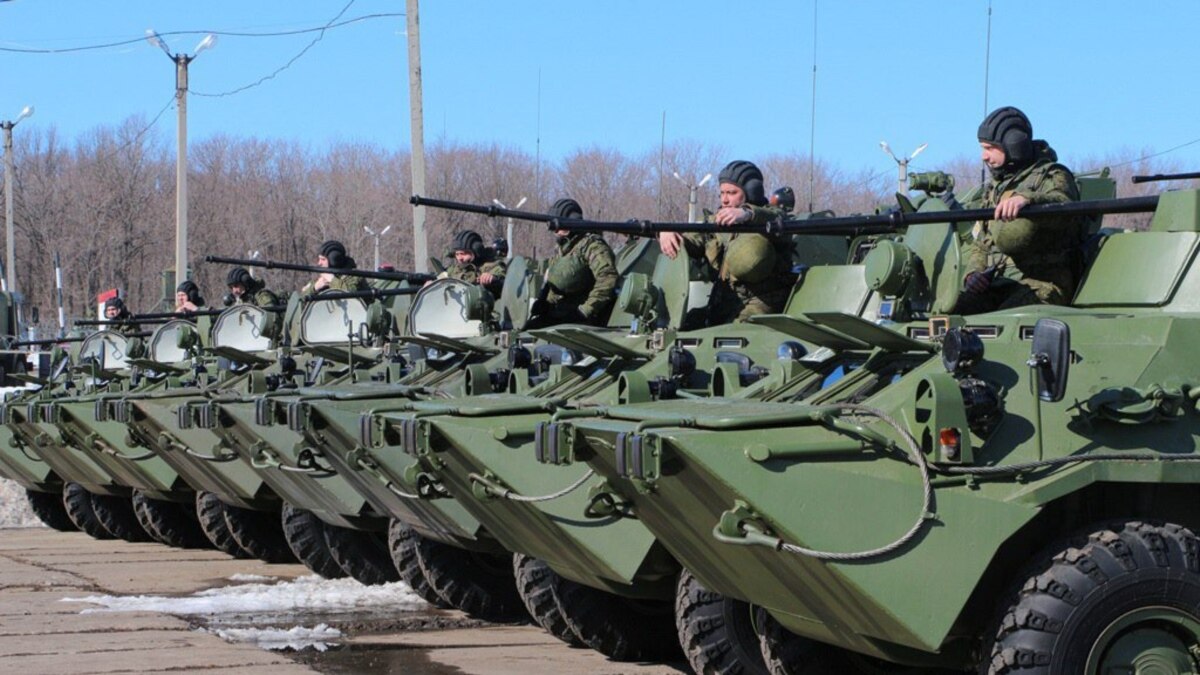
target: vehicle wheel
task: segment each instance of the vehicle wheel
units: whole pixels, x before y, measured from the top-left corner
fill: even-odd
[[[673,607],[670,602],[632,599],[570,581],[556,574],[553,590],[556,602],[567,623],[575,634],[589,647],[616,661],[664,661],[678,659],[682,654],[675,627]]]
[[[326,524],[324,534],[331,556],[348,575],[364,585],[379,585],[400,580],[400,575],[392,561],[385,539],[380,533],[350,529]]]
[[[544,561],[517,553],[513,555],[513,568],[518,591],[525,606],[534,621],[553,636],[572,646],[579,647],[585,646],[579,636],[572,631],[556,602],[554,596],[554,587],[556,574]]]
[[[787,630],[762,608],[756,608],[754,623],[758,631],[762,656],[768,671],[773,675],[843,675],[847,673],[857,673],[861,675],[950,675],[949,671],[890,663],[845,649],[796,635]]]
[[[284,535],[280,518],[273,513],[248,509],[224,504],[223,515],[227,529],[236,543],[253,557],[268,563],[294,563],[298,560],[290,548],[287,540]]]
[[[136,543],[153,541],[153,537],[140,523],[133,507],[132,498],[92,494],[94,513],[103,526],[116,537],[132,543]]]
[[[61,492],[55,493],[35,491],[27,489],[26,493],[29,504],[33,512],[43,524],[55,530],[65,532],[75,532],[79,531],[67,512]]]
[[[199,524],[207,539],[219,550],[237,559],[251,559],[256,557],[238,544],[230,531],[225,519],[225,512],[226,506],[214,492],[201,491],[196,493],[196,513]]]
[[[187,505],[169,501],[149,498],[141,490],[135,490],[132,501],[133,508],[142,527],[157,541],[175,548],[208,549],[213,547]]]
[[[1096,529],[1081,546],[1063,545],[1045,566],[1027,579],[1015,596],[1002,604],[996,615],[995,632],[979,672],[993,674],[1016,672],[1034,674],[1131,672],[1197,673],[1197,663],[1192,651],[1200,641],[1200,538],[1180,525],[1127,521]]]
[[[432,588],[452,606],[476,618],[497,623],[512,623],[528,620],[529,616],[517,591],[510,557],[465,550],[415,535],[415,548],[419,565]]]
[[[64,483],[63,496],[63,503],[68,516],[78,529],[92,537],[100,540],[113,539],[114,537],[97,518],[93,506],[92,494],[80,485],[72,482]]]
[[[448,609],[452,606],[434,590],[420,568],[415,549],[416,531],[398,519],[394,519],[390,522],[388,541],[392,561],[401,577],[417,595],[436,607],[442,609]]]
[[[297,508],[285,503],[281,511],[281,520],[284,533],[289,547],[299,560],[313,572],[326,579],[344,578],[348,576],[331,556],[324,534],[327,525],[309,511]]]
[[[733,599],[707,589],[688,571],[684,569],[678,582],[675,605],[675,621],[679,641],[691,666],[697,673],[717,675],[768,675],[754,626],[753,609],[749,603]]]

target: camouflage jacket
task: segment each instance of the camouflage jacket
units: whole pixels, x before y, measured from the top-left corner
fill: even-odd
[[[323,290],[350,291],[365,290],[371,287],[366,279],[362,277],[338,274],[334,274],[333,281]],[[315,280],[303,286],[301,293],[306,294],[314,293]]]
[[[498,298],[503,287],[506,270],[506,260],[488,260],[477,266],[474,262],[466,263],[452,262],[437,278],[451,278],[474,284],[479,284],[479,278],[482,274],[489,273],[493,275],[493,281],[485,287],[494,297]]]
[[[735,320],[740,321],[755,314],[782,312],[797,276],[792,271],[792,237],[775,235],[770,237],[775,253],[775,263],[771,274],[761,281],[754,283],[742,282],[728,273],[725,257],[730,245],[739,235],[735,233],[686,233],[683,239],[690,257],[706,260],[717,277],[711,301],[725,306],[712,308],[710,326]],[[751,224],[763,224],[788,215],[777,207],[745,205],[752,211]],[[715,222],[713,214],[706,214],[705,222]]]
[[[997,265],[1006,277],[1018,279],[1028,276],[1036,278],[1061,276],[1064,269],[1072,266],[1072,259],[1079,247],[1084,233],[1082,218],[1071,216],[1045,216],[1034,218],[1016,218],[1010,221],[979,221],[972,229],[963,248],[964,276]],[[1053,151],[1044,146],[1044,156],[1029,166],[1009,174],[996,176],[975,201],[964,204],[965,208],[992,208],[1005,198],[1016,195],[1025,197],[1031,205],[1073,202],[1080,199],[1074,175],[1064,166],[1053,161]]]
[[[240,297],[235,304],[250,304],[259,307],[269,307],[278,306],[280,302],[275,293],[265,288],[262,288],[252,293],[247,293]]]
[[[558,248],[558,254],[548,262],[552,266],[557,259],[568,256],[576,256],[587,266],[594,278],[590,290],[569,295],[560,294],[553,289],[548,290],[545,299],[552,306],[576,307],[586,320],[594,320],[602,313],[608,310],[615,299],[615,293],[619,279],[614,252],[608,244],[599,236],[595,234],[569,236]]]

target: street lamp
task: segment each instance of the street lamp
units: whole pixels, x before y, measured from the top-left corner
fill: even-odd
[[[6,264],[5,275],[7,290],[12,293],[16,293],[15,270],[15,258],[14,251],[15,247],[14,218],[13,182],[14,167],[12,130],[19,122],[33,114],[34,110],[33,106],[25,106],[15,120],[0,122],[0,127],[4,132],[4,151],[5,173],[4,187],[5,193],[6,250]]]
[[[506,223],[506,241],[508,245],[508,251],[506,259],[511,260],[514,254],[515,248],[513,244],[514,226],[514,218],[508,217]],[[516,205],[513,210],[519,209],[527,201],[526,197],[522,196]],[[504,209],[509,208],[497,199],[492,199],[493,204]]]
[[[161,49],[176,65],[177,148],[177,184],[175,277],[176,285],[187,279],[187,141],[186,108],[188,85],[188,65],[202,52],[215,46],[217,39],[213,34],[206,35],[197,45],[192,55],[182,53],[173,55],[161,37],[152,29],[147,29],[146,34],[147,41],[152,45]]]
[[[363,229],[371,236],[374,238],[374,270],[380,270],[380,238],[393,227],[390,224],[377,234],[373,230],[364,224]]]
[[[699,222],[697,219],[697,194],[699,189],[711,179],[711,173],[707,174],[697,183],[693,185],[679,175],[678,171],[673,171],[673,176],[689,190],[688,209],[688,222]]]
[[[927,143],[921,145],[909,156],[903,159],[897,158],[890,148],[886,141],[880,141],[880,146],[882,150],[898,163],[898,193],[906,195],[908,191],[907,176],[907,170],[908,164],[920,154],[927,147]]]

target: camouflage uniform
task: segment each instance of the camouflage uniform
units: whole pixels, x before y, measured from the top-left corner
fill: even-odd
[[[619,280],[614,253],[609,245],[598,234],[572,234],[562,239],[558,245],[558,255],[550,260],[550,267],[561,257],[576,256],[590,271],[594,281],[589,290],[565,296],[552,287],[548,289],[545,295],[546,310],[539,315],[537,324],[541,325],[582,320],[593,325],[604,325],[608,318],[609,310],[615,299],[615,291]]]
[[[1083,235],[1083,220],[1073,216],[1057,217],[1019,218],[1009,221],[979,221],[973,228],[963,248],[964,276],[993,267],[998,270],[989,288],[983,294],[963,290],[953,312],[966,315],[1034,304],[1068,305],[1076,289],[1079,272],[1079,249]],[[992,176],[993,180],[977,201],[965,204],[965,208],[993,208],[1004,198],[1015,195],[1026,197],[1031,205],[1079,201],[1078,187],[1071,171],[1054,161],[1054,152],[1042,142],[1039,146],[1039,158],[1025,168]]]
[[[370,288],[368,281],[363,277],[335,274],[329,285],[321,290],[350,291],[366,290]],[[304,286],[301,292],[306,295],[314,292],[315,280]],[[330,272],[337,272],[331,268]]]
[[[488,260],[477,266],[474,261],[467,263],[452,262],[437,278],[451,278],[478,285],[480,276],[486,273],[493,274],[494,280],[484,288],[495,298],[499,298],[503,285],[506,272],[506,261],[500,259],[496,260]]]
[[[739,280],[730,274],[725,256],[732,242],[738,237],[739,233],[687,233],[682,237],[690,257],[705,259],[717,275],[709,304],[709,325],[719,325],[732,322],[742,322],[754,315],[780,313],[784,310],[797,276],[792,270],[792,242],[790,236],[769,236],[775,252],[775,264],[770,274],[762,281],[750,283]],[[781,209],[745,204],[741,207],[752,211],[751,224],[765,224],[785,215]],[[705,222],[715,222],[711,214],[706,214]]]

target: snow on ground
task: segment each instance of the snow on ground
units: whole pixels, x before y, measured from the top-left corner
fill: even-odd
[[[375,615],[390,616],[396,613],[429,609],[429,605],[402,582],[373,586],[365,586],[351,579],[328,580],[312,575],[277,583],[260,583],[274,578],[256,575],[238,574],[230,578],[236,585],[204,590],[189,596],[129,596],[95,595],[83,597],[63,598],[63,602],[87,603],[96,606],[83,609],[80,613],[145,611],[201,617],[212,625],[205,629],[227,640],[257,644],[266,649],[302,649],[308,647],[323,651],[342,637],[341,632],[322,622],[309,629],[301,625],[285,628],[265,624],[303,620],[305,614],[319,614],[324,617]]]
[[[35,516],[30,508],[23,488],[15,482],[8,479],[0,478],[0,528],[23,527],[34,527],[43,526],[40,520]]]
[[[229,581],[246,583],[253,582],[266,582],[277,581],[278,577],[270,576],[238,573],[228,577]]]

